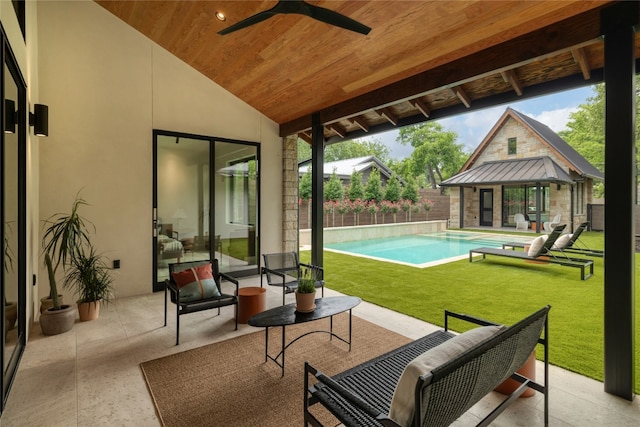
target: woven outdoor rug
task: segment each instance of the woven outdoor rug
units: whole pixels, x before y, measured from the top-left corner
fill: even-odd
[[[264,363],[264,330],[206,346],[142,363],[141,367],[161,421],[165,427],[184,426],[257,426],[266,427],[303,426],[303,400],[304,362],[308,361],[323,372],[333,375],[409,342],[410,339],[353,316],[352,351],[348,352],[348,345],[337,339],[329,340],[329,335],[324,333],[312,334],[301,338],[286,350],[285,375],[281,378],[281,369],[271,359]],[[329,318],[286,328],[286,342],[310,330],[329,330]],[[280,328],[270,328],[269,354],[274,355],[280,350],[281,335]],[[334,317],[334,332],[347,337],[348,325],[348,315],[344,313]],[[333,419],[327,411],[313,411],[331,424]]]

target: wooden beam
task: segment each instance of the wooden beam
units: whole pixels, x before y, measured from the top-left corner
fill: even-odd
[[[326,125],[327,128],[332,130],[341,137],[343,138],[347,135],[346,129],[336,122],[337,123],[333,123]]]
[[[571,51],[575,61],[579,66],[581,70],[585,80],[589,80],[591,76],[591,68],[584,50],[584,48],[578,48]]]
[[[299,138],[310,144],[312,143],[312,140],[311,135],[305,132],[299,132],[298,135]]]
[[[470,108],[471,104],[471,100],[468,94],[464,89],[462,86],[451,87],[452,92],[456,95],[465,106],[465,107]]]
[[[369,127],[364,118],[360,116],[357,116],[350,119],[351,124],[355,124],[359,127],[365,132],[369,132]]]
[[[515,72],[512,68],[511,70],[504,70],[501,74],[505,82],[509,83],[517,94],[518,96],[522,96],[523,90],[522,85]]]
[[[379,115],[387,120],[395,126],[396,126],[399,120],[397,116],[393,113],[389,107],[387,107],[380,109],[376,110],[376,111]]]
[[[602,8],[596,8],[591,10],[470,55],[416,75],[326,108],[318,112],[321,121],[325,123],[362,114],[368,110],[381,108],[394,104],[401,100],[409,100],[421,95],[450,85],[459,84],[486,75],[494,74],[503,69],[509,69],[529,63],[535,59],[570,49],[581,44],[591,44],[600,37],[600,12]],[[280,136],[287,136],[311,127],[311,114],[280,124]]]
[[[419,110],[426,118],[428,118],[431,112],[429,108],[425,102],[420,99],[414,99],[409,102],[413,105],[413,106]]]

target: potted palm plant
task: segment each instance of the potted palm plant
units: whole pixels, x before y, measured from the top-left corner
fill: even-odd
[[[85,247],[90,247],[89,228],[94,225],[78,214],[80,207],[88,204],[78,193],[75,198],[70,213],[56,213],[44,221],[44,232],[42,241],[45,265],[47,269],[50,288],[49,296],[42,298],[40,324],[44,335],[53,335],[65,332],[71,329],[75,321],[75,306],[63,304],[57,288],[56,275],[59,268],[65,269],[70,266],[73,259],[83,252]]]
[[[94,247],[89,247],[86,252],[82,252],[72,260],[64,281],[64,287],[71,289],[79,296],[77,302],[80,321],[94,320],[98,317],[101,303],[110,303],[114,297],[113,280],[109,272],[110,270],[105,261],[103,256],[95,252]]]
[[[315,275],[311,269],[303,269],[298,280],[298,286],[295,291],[296,303],[296,311],[305,313],[307,312],[311,312],[315,309],[316,281]]]

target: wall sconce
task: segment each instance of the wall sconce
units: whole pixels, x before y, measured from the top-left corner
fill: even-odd
[[[29,122],[30,126],[34,126],[34,132],[36,136],[48,136],[48,106],[41,104],[34,104],[34,112],[29,114]]]
[[[557,190],[561,190],[561,185],[559,184],[557,184]]]
[[[477,189],[474,185],[473,190],[474,194],[477,190]]]
[[[15,127],[17,123],[17,116],[15,108],[15,101],[9,99],[5,99],[4,112],[4,132],[8,134],[15,134]]]

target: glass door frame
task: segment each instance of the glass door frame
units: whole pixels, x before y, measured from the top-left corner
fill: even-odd
[[[151,216],[152,220],[152,286],[154,292],[165,290],[164,283],[158,281],[157,271],[158,261],[157,244],[158,232],[157,228],[159,219],[158,210],[158,137],[164,136],[169,137],[201,140],[209,143],[209,163],[210,167],[209,180],[209,227],[208,234],[212,239],[216,234],[215,219],[212,214],[215,210],[216,190],[214,183],[214,168],[216,157],[216,142],[236,144],[255,147],[258,166],[258,181],[256,199],[257,208],[256,219],[258,234],[256,238],[256,267],[232,272],[233,276],[240,277],[259,274],[260,258],[259,232],[260,226],[260,144],[254,142],[179,132],[154,129],[152,142],[153,150],[153,173],[152,206]],[[212,241],[209,245],[210,257],[215,256],[216,244]]]
[[[480,193],[479,202],[480,202],[479,223],[480,226],[493,226],[493,214],[494,210],[493,205],[493,189],[479,189]],[[489,208],[485,208],[485,197],[490,194],[491,200],[491,204]],[[491,222],[485,221],[485,212],[490,212]]]

